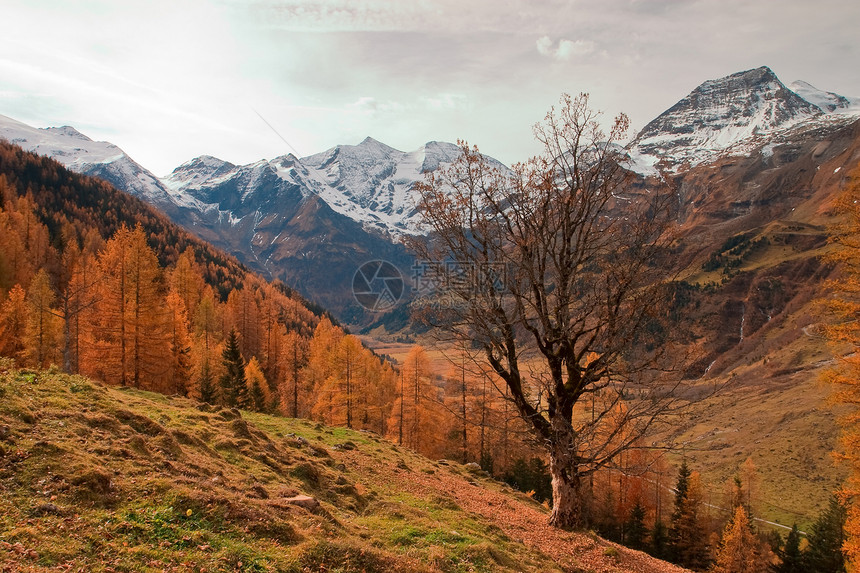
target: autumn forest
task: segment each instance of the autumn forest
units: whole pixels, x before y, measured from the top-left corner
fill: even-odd
[[[477,367],[467,348],[444,369],[434,368],[428,350],[416,344],[400,362],[372,352],[324,311],[282,283],[269,281],[245,268],[230,256],[196,239],[141,202],[96,179],[70,173],[55,162],[0,141],[0,355],[11,358],[19,368],[57,368],[117,386],[188,397],[203,403],[311,420],[330,426],[342,426],[378,435],[434,459],[451,458],[502,479],[549,507],[553,496],[546,460],[495,372]],[[773,563],[784,563],[782,572],[831,558],[845,519],[845,506],[835,499],[813,528],[803,556],[796,527],[786,538],[755,532],[757,473],[751,459],[726,484],[703,484],[701,476],[684,462],[677,472],[660,452],[638,443],[591,476],[593,526],[606,537],[693,569],[735,570],[727,560],[741,553],[761,571]]]

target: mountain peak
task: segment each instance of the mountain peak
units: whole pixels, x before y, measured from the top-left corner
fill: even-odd
[[[67,126],[45,128],[45,131],[54,134],[64,137],[76,139],[88,142],[94,141],[71,126],[65,125]]]
[[[234,170],[236,166],[228,162],[210,155],[201,155],[190,160],[177,167],[169,175],[162,179],[162,182],[169,188],[175,191],[183,189],[191,185],[199,184]]]
[[[760,66],[760,67],[734,73],[719,79],[711,81],[717,82],[736,81],[742,80],[746,82],[763,83],[774,81],[782,83],[773,71],[767,66]]]
[[[368,136],[356,146],[354,146],[355,148],[367,151],[376,154],[388,155],[402,153],[398,150],[383,143],[369,136]]]
[[[786,87],[769,67],[763,66],[704,82],[666,111],[644,127],[633,142],[630,155],[637,159],[650,158],[645,161],[652,165],[658,161],[669,160],[675,165],[694,164],[709,160],[739,143],[783,129],[822,114],[823,110]]]

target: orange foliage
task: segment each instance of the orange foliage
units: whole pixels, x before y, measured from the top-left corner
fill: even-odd
[[[234,326],[239,333],[250,395],[259,397],[252,407],[297,416],[311,416],[330,424],[342,424],[395,438],[429,456],[452,457],[463,447],[450,430],[466,425],[469,458],[495,460],[497,470],[504,470],[515,456],[530,457],[522,423],[486,372],[473,373],[467,383],[465,419],[458,420],[447,405],[442,382],[431,369],[425,350],[415,347],[398,371],[327,318],[316,315],[299,295],[279,282],[268,282],[241,266],[236,260],[188,234],[147,205],[100,180],[71,173],[53,161],[0,141],[0,355],[9,356],[22,366],[46,366],[60,361],[66,371],[83,373],[112,384],[124,384],[216,403],[220,401],[221,356],[226,334]]]
[[[847,521],[845,526],[846,538],[843,548],[850,559],[856,562],[860,561],[860,506],[856,501],[860,493],[860,322],[860,223],[860,165],[849,176],[849,184],[838,202],[838,208],[843,216],[842,223],[834,228],[831,241],[837,247],[826,257],[830,262],[839,265],[842,271],[841,277],[831,283],[834,295],[822,301],[829,316],[825,331],[838,356],[836,365],[824,372],[822,379],[834,386],[833,401],[848,406],[848,412],[839,419],[841,427],[840,450],[836,455],[850,466],[851,473],[840,493],[845,500],[856,500],[849,505]]]

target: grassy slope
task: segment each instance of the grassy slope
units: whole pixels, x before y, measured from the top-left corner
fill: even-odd
[[[77,376],[0,369],[0,570],[157,571],[680,571],[672,566],[589,535],[560,532],[546,527],[546,510],[527,497],[455,463],[432,462],[369,433],[330,429],[308,422],[228,410],[135,390],[110,388]],[[286,499],[301,492],[320,500],[321,508],[311,511],[289,504]]]
[[[834,351],[818,333],[815,327],[822,319],[814,301],[821,292],[816,290],[810,295],[802,292],[769,324],[722,355],[715,364],[718,375],[704,377],[700,384],[724,387],[718,395],[693,408],[678,426],[673,442],[685,444],[683,450],[693,467],[704,473],[713,504],[725,506],[725,486],[747,457],[751,457],[758,470],[758,483],[754,485],[754,507],[759,517],[789,526],[796,522],[803,530],[811,524],[846,477],[846,468],[835,464],[831,452],[837,448],[836,412],[828,400],[830,389],[819,382],[822,369],[831,365]],[[786,262],[811,259],[824,253],[830,247],[800,248],[787,246],[778,240],[782,236],[820,235],[822,230],[799,222],[779,221],[753,233],[752,240],[765,236],[769,244],[745,260],[738,270],[746,273],[767,272]],[[693,282],[721,279],[719,270],[708,273],[700,271],[687,279]],[[820,289],[821,283],[813,280],[808,288]]]

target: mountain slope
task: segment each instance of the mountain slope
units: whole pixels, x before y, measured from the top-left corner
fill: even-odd
[[[171,195],[156,177],[133,160],[114,144],[94,141],[70,126],[37,129],[0,114],[0,137],[27,150],[56,160],[72,171],[101,178],[122,190],[139,197],[171,216],[176,214],[180,198]]]
[[[700,358],[688,374],[704,388],[726,387],[722,394],[702,404],[677,424],[675,436],[661,438],[681,446],[689,462],[713,484],[725,483],[748,456],[760,470],[758,516],[788,525],[794,522],[807,526],[843,480],[846,468],[834,464],[829,452],[837,448],[837,425],[827,397],[831,389],[819,383],[819,376],[838,353],[817,334],[823,318],[815,300],[826,292],[826,282],[836,271],[819,258],[829,248],[827,227],[838,219],[832,208],[850,173],[860,162],[860,121],[841,128],[799,131],[790,141],[767,141],[744,156],[731,156],[697,166],[670,179],[684,205],[678,215],[681,236],[677,254],[688,266],[682,277],[690,286],[677,311],[692,323],[699,337],[693,344]]]
[[[173,194],[185,198],[185,204],[194,208],[183,211],[175,219],[207,240],[226,249],[251,266],[298,288],[307,296],[322,303],[346,321],[360,324],[374,318],[352,299],[351,290],[353,275],[362,263],[374,260],[386,260],[399,267],[404,276],[408,276],[411,258],[399,241],[400,236],[423,233],[412,188],[428,172],[453,162],[459,154],[459,147],[449,143],[431,142],[416,151],[405,153],[368,138],[356,146],[340,145],[321,153],[300,159],[290,155],[238,167],[212,157],[199,157],[180,166],[161,181]]]
[[[587,534],[563,532],[546,527],[547,511],[534,501],[457,463],[430,461],[371,434],[323,427],[306,421],[251,414],[123,388],[110,388],[82,378],[41,371],[12,370],[0,363],[0,563],[0,567],[22,572],[66,569],[94,571],[130,570],[141,571],[336,571],[353,572],[512,571],[679,572],[683,570]]]

